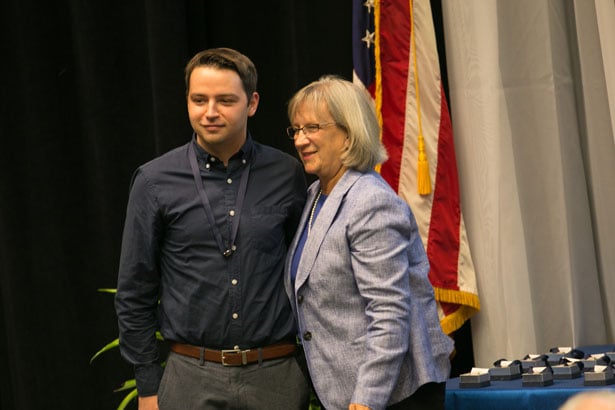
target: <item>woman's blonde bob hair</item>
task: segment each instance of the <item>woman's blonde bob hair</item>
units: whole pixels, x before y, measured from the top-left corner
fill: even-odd
[[[307,110],[312,111],[316,114],[322,114],[323,110],[328,111],[336,125],[345,131],[349,139],[349,147],[341,156],[342,162],[346,167],[365,172],[388,159],[386,151],[380,140],[380,128],[372,98],[364,88],[340,77],[330,75],[326,75],[302,88],[290,100],[288,106],[288,116],[291,124],[298,110]]]

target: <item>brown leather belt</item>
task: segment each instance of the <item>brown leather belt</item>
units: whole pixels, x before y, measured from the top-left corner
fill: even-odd
[[[268,360],[290,356],[295,354],[296,348],[296,344],[285,342],[264,347],[244,350],[237,349],[223,350],[214,350],[191,345],[178,343],[175,342],[171,344],[171,351],[186,356],[202,360],[221,364],[224,366],[243,366]]]

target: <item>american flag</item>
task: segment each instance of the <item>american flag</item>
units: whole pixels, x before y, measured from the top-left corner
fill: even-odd
[[[440,75],[439,61],[431,8],[429,0],[353,0],[353,79],[367,88],[374,99],[382,129],[381,137],[390,157],[378,170],[384,178],[411,207],[415,215],[431,266],[429,277],[434,289],[444,333],[451,334],[480,309],[475,272],[461,211],[458,178],[453,135],[447,103]]]

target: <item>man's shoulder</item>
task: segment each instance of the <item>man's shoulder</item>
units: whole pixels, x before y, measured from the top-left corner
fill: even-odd
[[[172,169],[187,163],[186,161],[187,157],[188,144],[184,144],[184,145],[174,148],[143,164],[139,168],[143,171],[159,171],[168,169]]]

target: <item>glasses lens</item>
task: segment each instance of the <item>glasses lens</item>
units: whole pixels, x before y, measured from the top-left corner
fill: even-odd
[[[312,134],[316,132],[320,129],[320,126],[317,124],[306,124],[303,128],[305,133],[308,134]]]
[[[292,127],[287,127],[286,131],[289,138],[294,139],[295,136],[298,131],[298,129],[291,126]]]

